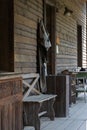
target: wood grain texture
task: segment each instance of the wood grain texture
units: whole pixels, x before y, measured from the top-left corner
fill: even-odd
[[[17,77],[13,76],[15,77],[9,76],[5,76],[7,77],[1,77],[0,80],[0,130],[22,130],[22,79],[21,77]]]
[[[86,52],[85,48],[86,44],[85,46],[86,36],[86,32],[85,28],[86,22],[85,18],[87,17],[85,15],[86,11],[86,7],[84,2],[73,0],[75,1],[70,0],[72,1],[66,0],[62,0],[61,3],[62,5],[63,1],[67,5],[69,9],[73,10],[73,15],[70,17],[64,16],[63,14],[63,10],[62,8],[60,12],[56,14],[56,33],[59,38],[60,38],[59,53],[60,54],[57,54],[56,72],[60,72],[65,69],[67,68],[72,69],[76,66],[77,66],[77,52],[78,54],[77,45],[77,24],[82,26],[82,51],[83,59],[81,60],[85,61],[83,63],[84,68],[86,64]],[[83,8],[83,12],[82,10]]]
[[[14,71],[24,73],[29,73],[34,72],[34,74],[37,70],[35,69],[37,69],[36,65],[37,63],[36,59],[37,53],[37,25],[38,19],[42,19],[43,17],[43,2],[42,0],[32,1],[33,0],[27,1],[15,0],[14,3],[14,22],[15,24],[14,29],[15,27],[14,32],[14,50],[15,56],[13,57],[15,57],[14,61],[15,63],[14,67]],[[31,65],[32,63],[32,67]]]

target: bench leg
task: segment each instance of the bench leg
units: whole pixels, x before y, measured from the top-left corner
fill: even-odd
[[[48,102],[48,106],[47,111],[48,117],[51,119],[49,120],[54,120],[55,116],[55,114],[53,106],[55,99],[54,97],[52,100],[51,98]]]
[[[40,104],[35,102],[36,103],[30,102],[31,103],[28,102],[26,103],[24,103],[24,111],[26,114],[26,118],[25,116],[26,120],[26,123],[23,125],[28,126],[29,125],[30,126],[34,126],[35,128],[35,130],[40,130],[40,120],[38,116],[39,111],[40,107]]]

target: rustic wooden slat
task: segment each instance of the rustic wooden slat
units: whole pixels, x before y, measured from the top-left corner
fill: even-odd
[[[15,71],[19,73],[30,73],[37,72],[36,68],[15,68]]]
[[[16,130],[16,127],[15,122],[16,118],[15,115],[16,117],[15,112],[15,103],[13,103],[12,106],[12,124],[13,130]]]
[[[16,48],[15,51],[15,53],[19,54],[28,55],[34,55],[35,57],[36,53],[36,52],[32,50],[27,50],[19,48]]]
[[[20,101],[18,104],[18,109],[19,119],[18,123],[19,121],[18,126],[19,126],[19,130],[22,130],[23,128],[23,114],[19,114],[22,113],[23,113],[23,105]]]
[[[20,5],[19,4],[18,2],[15,6],[15,13],[22,15],[24,15],[29,18],[35,21],[37,20],[37,16],[31,12],[28,12],[27,9],[26,9]]]
[[[16,48],[25,49],[31,51],[35,51],[36,54],[36,45],[33,45],[36,43],[31,43],[27,44],[29,43],[23,43],[19,42],[17,43],[16,41],[15,46],[15,50]]]
[[[39,6],[39,9],[38,7],[34,7],[36,8],[36,13],[31,10],[28,11],[26,8],[26,6],[25,8],[23,4],[20,3],[22,2],[17,2],[14,7],[14,9],[15,13],[19,14],[33,20],[37,22],[38,15],[42,13],[42,9],[43,8],[42,5]],[[26,5],[29,6],[28,4]],[[39,4],[38,3],[38,5],[39,5]],[[31,7],[29,7],[29,8],[30,8]],[[33,10],[34,10],[34,9],[33,8]],[[41,8],[41,7],[42,7],[42,8]]]
[[[23,25],[16,23],[16,29],[18,29],[24,31],[28,33],[31,33],[32,35],[36,35],[36,30],[32,28],[27,27]],[[16,30],[13,31],[16,33]]]
[[[36,68],[36,63],[32,62],[33,63],[27,62],[16,62],[15,65],[15,67],[23,68],[21,67],[25,68],[29,68],[27,67],[32,68]]]
[[[15,105],[15,122],[16,130],[22,130],[23,125],[22,127],[23,123],[22,125],[22,118],[23,118],[21,114],[19,114],[23,112],[24,111],[20,108],[22,108],[22,104],[21,103],[17,101]],[[17,118],[18,117],[20,118]]]
[[[29,43],[27,44],[32,43],[32,46],[34,44],[35,46],[36,40],[37,39],[34,39],[22,36],[23,35],[18,35],[15,34],[14,38],[15,37],[14,41],[16,42],[23,43]]]
[[[29,4],[31,5],[32,4],[32,7],[33,7],[33,4],[35,7],[40,8],[42,9],[41,5],[43,5],[43,1],[41,0],[32,1],[32,0],[30,0],[30,2],[28,1],[28,6]],[[30,4],[30,3],[32,3]]]
[[[0,105],[0,130],[2,130],[1,127],[2,127],[1,124],[1,109],[2,107]]]
[[[3,106],[2,111],[2,120],[1,118],[2,126],[2,130],[8,130],[8,124],[9,126],[8,121],[8,105],[4,105],[6,106]]]
[[[19,6],[20,7],[27,10],[27,9],[31,7],[31,10],[29,10],[31,13],[37,16],[42,17],[42,13],[43,9],[42,11],[43,5],[43,3],[39,1],[36,3],[39,5],[34,5],[36,4],[32,3],[32,0],[31,2],[29,1],[28,3],[28,0],[26,4],[21,1],[17,1],[15,4],[15,6]],[[41,4],[39,4],[39,3],[40,3]]]
[[[40,6],[44,4],[42,2],[40,5],[39,1],[37,2],[38,1],[34,1],[30,0],[29,2],[28,0],[28,4],[27,2],[28,6],[30,6],[33,10],[38,11],[38,15],[40,13],[41,14],[43,7],[44,6]],[[36,12],[36,14],[37,14],[37,13]]]
[[[34,79],[32,84],[31,85],[24,81],[23,82],[26,86],[27,84],[28,89],[29,88],[26,93],[25,93],[23,98],[25,99],[30,93],[32,90],[32,89],[39,94],[40,94],[40,92],[35,90],[36,89],[33,89],[35,85],[38,81],[39,77],[38,73],[36,76],[34,74]],[[32,74],[31,73],[30,78],[32,78]],[[24,79],[24,78],[23,77],[23,79]]]
[[[19,94],[16,94],[12,96],[9,96],[0,100],[0,105],[2,105],[9,104],[15,102],[15,104],[18,99],[18,101],[22,100],[22,96],[20,92]]]
[[[32,20],[29,19],[23,16],[16,14],[15,15],[15,22],[22,24],[28,27],[35,28],[36,30],[37,26],[37,23]]]
[[[43,14],[42,10],[38,11],[37,9],[37,11],[32,8],[31,7],[31,12],[37,16],[39,16],[37,17],[42,19],[43,17],[42,12]],[[41,4],[41,6],[42,6],[42,5]]]
[[[39,77],[39,74],[37,73],[32,73],[30,74],[23,74],[21,75],[23,79],[25,79],[32,78],[30,79],[34,78]]]
[[[23,62],[28,62],[26,61],[32,62],[36,62],[36,60],[35,56],[20,55],[16,54],[15,57],[15,61],[18,62],[18,61]]]
[[[8,130],[12,130],[12,104],[10,102],[8,112],[8,121],[9,127],[8,125]]]
[[[15,32],[17,35],[21,35],[27,37],[35,39],[37,38],[36,31],[34,34],[30,32],[26,32],[24,29],[24,31],[21,29],[17,28],[16,27]]]
[[[9,75],[10,72],[5,72],[7,73],[0,73],[0,83],[2,84],[3,82],[3,84],[7,82],[14,82],[16,81],[20,82],[21,85],[21,83],[22,77],[14,74],[17,74],[14,72],[15,73],[10,73],[14,75]],[[5,87],[5,85],[2,86]],[[12,81],[12,80],[13,80],[14,81]]]
[[[22,130],[22,77],[17,75],[17,76],[12,75],[8,76],[7,76],[4,75],[0,77],[0,130],[17,130],[17,129],[18,126],[18,129],[18,130]],[[15,122],[18,118],[18,124],[20,125],[17,125],[17,127],[16,128],[16,123]],[[15,107],[16,105],[16,104],[19,106],[19,109]],[[17,109],[18,109],[18,113],[16,114]],[[7,93],[8,94],[3,94],[6,93],[6,92],[7,91]],[[4,90],[6,89],[7,90],[5,91],[2,90]],[[9,91],[10,91],[9,94],[8,91]],[[17,103],[19,102],[19,103],[18,105]]]
[[[30,88],[30,86],[26,81],[22,81],[24,82],[22,83]],[[32,90],[36,92],[37,94],[41,94],[39,91],[34,88]]]

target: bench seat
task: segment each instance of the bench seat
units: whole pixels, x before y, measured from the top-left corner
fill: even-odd
[[[56,97],[56,95],[48,94],[42,94],[38,95],[28,96],[27,98],[23,99],[23,102],[36,102],[40,103],[44,101],[46,101],[52,99]]]

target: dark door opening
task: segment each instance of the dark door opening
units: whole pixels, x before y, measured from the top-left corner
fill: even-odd
[[[44,10],[45,8],[44,15],[44,19],[46,30],[48,31],[51,43],[52,46],[51,47],[48,51],[47,54],[47,73],[50,74],[55,74],[55,18],[56,20],[55,13],[55,7],[45,3],[45,7]]]
[[[11,72],[9,71],[14,71],[14,53],[13,38],[13,3],[12,1],[14,0],[0,0],[0,72],[6,71]]]
[[[82,67],[82,26],[81,25],[77,25],[77,65],[78,67]]]

